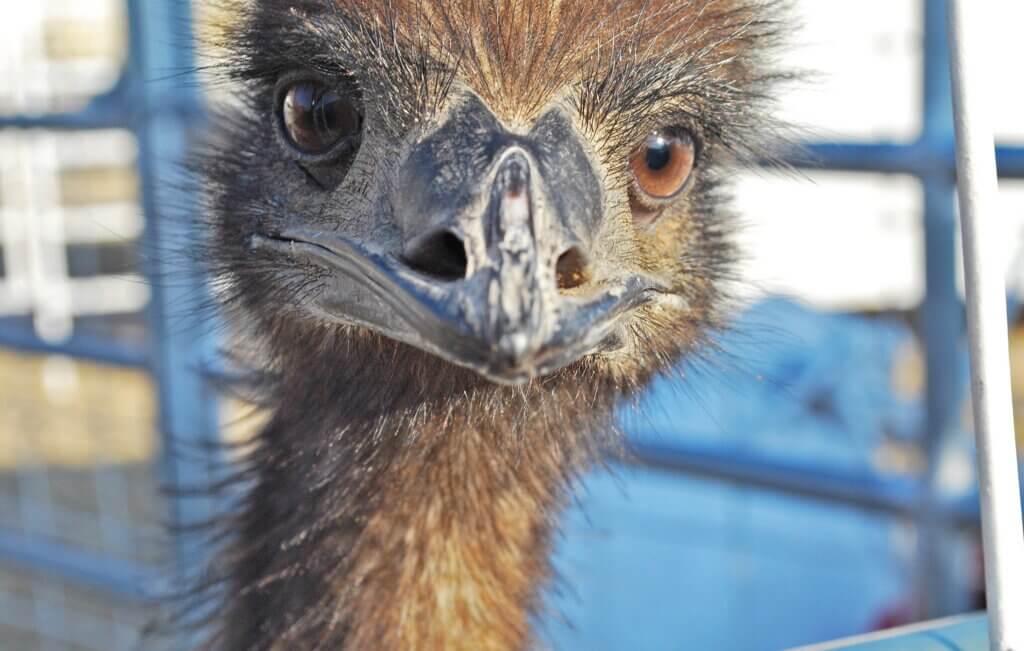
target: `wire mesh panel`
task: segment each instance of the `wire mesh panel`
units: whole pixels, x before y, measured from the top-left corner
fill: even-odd
[[[3,352],[0,357],[5,372],[0,389],[11,404],[0,417],[3,439],[3,491],[0,504],[3,525],[14,531],[75,546],[85,551],[142,563],[158,561],[159,530],[152,527],[157,519],[152,462],[157,452],[152,427],[154,410],[152,388],[146,375],[138,371],[104,367],[57,356],[29,357]],[[119,398],[111,404],[111,392]]]
[[[5,5],[0,26],[0,118],[42,128],[0,130],[0,342],[35,349],[33,353],[0,352],[0,606],[0,648],[7,650],[91,649],[95,650],[153,648],[157,643],[143,634],[155,616],[145,593],[157,587],[149,579],[174,560],[165,532],[167,507],[159,493],[161,459],[156,387],[144,367],[150,285],[143,279],[139,251],[145,228],[140,194],[139,145],[130,122],[119,118],[128,98],[118,97],[129,69],[129,6],[121,0],[42,0]],[[81,351],[102,364],[69,356]],[[71,129],[80,120],[87,129]]]
[[[14,651],[56,650],[95,651],[110,649],[155,649],[147,642],[140,643],[140,633],[151,619],[151,613],[138,605],[113,602],[100,593],[83,589],[77,585],[4,567],[0,572],[4,589],[0,596],[0,636],[5,648]]]

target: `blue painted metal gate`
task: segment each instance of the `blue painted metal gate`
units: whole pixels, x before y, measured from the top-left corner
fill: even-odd
[[[110,130],[129,130],[134,136],[138,150],[138,175],[146,223],[139,254],[152,291],[147,311],[149,346],[142,347],[114,339],[79,333],[57,343],[39,337],[18,322],[0,328],[0,345],[29,354],[69,356],[102,364],[145,370],[151,375],[156,396],[156,417],[160,440],[159,483],[168,486],[202,486],[210,476],[213,458],[203,456],[204,444],[218,440],[217,399],[200,372],[212,363],[215,351],[202,278],[185,266],[176,251],[193,235],[188,219],[196,212],[195,198],[184,191],[182,163],[203,119],[200,91],[195,78],[191,32],[191,3],[174,0],[127,0],[128,56],[120,78],[110,91],[94,98],[79,111],[52,114],[0,116],[0,128],[28,133],[38,130],[106,132]],[[183,583],[176,579],[200,567],[201,551],[196,538],[177,535],[172,556],[175,571],[113,558],[15,530],[0,528],[0,561],[30,573],[77,585],[125,604],[136,604]],[[158,519],[177,524],[203,522],[212,513],[209,498],[181,495],[167,501],[168,515]],[[111,640],[69,640],[58,631],[39,631],[41,641],[51,637],[110,649]],[[175,646],[188,648],[188,640],[181,639]],[[59,628],[59,620],[46,625]]]

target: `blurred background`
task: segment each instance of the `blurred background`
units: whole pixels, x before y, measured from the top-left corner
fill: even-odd
[[[796,1],[802,26],[784,63],[818,73],[782,98],[785,115],[804,127],[808,153],[795,173],[746,172],[738,184],[746,259],[738,328],[723,339],[724,356],[684,370],[685,381],[659,381],[636,409],[621,412],[636,453],[635,463],[589,478],[578,504],[568,513],[556,560],[563,579],[549,597],[554,614],[537,626],[555,649],[593,651],[695,649],[769,651],[984,607],[953,177],[954,170],[943,0]],[[194,198],[174,189],[182,153],[203,122],[203,88],[188,71],[194,63],[190,37],[204,15],[181,0],[8,0],[0,11],[0,649],[18,651],[186,648],[187,641],[143,637],[156,612],[153,599],[200,558],[196,542],[165,534],[164,523],[202,517],[212,507],[199,498],[167,498],[158,488],[167,482],[199,482],[212,471],[203,455],[170,452],[167,440],[201,443],[228,435],[233,416],[197,372],[215,365],[216,338],[191,321],[203,291],[199,281],[149,254],[175,242],[174,224],[156,219],[166,207],[187,208]],[[1024,3],[995,0],[998,139],[1005,236],[1015,394],[1024,401],[1024,334],[1018,304],[1024,278],[1024,85],[1020,81]]]

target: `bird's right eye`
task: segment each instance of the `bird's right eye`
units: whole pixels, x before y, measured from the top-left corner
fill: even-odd
[[[635,154],[631,157],[630,162],[637,189],[650,199],[655,200],[671,199],[681,193],[693,171],[696,159],[696,148],[694,139],[690,132],[682,129],[667,129],[653,132]]]
[[[318,82],[302,81],[287,87],[281,101],[281,122],[290,144],[303,154],[314,156],[320,156],[330,153],[344,141],[352,141],[361,131],[363,118],[356,99]]]

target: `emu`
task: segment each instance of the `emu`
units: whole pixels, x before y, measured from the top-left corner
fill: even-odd
[[[270,416],[239,468],[246,492],[230,522],[231,539],[211,569],[225,604],[210,648],[248,651],[293,649],[518,651],[540,644],[530,629],[551,572],[547,556],[574,479],[618,447],[612,409],[685,357],[713,347],[713,333],[724,325],[734,259],[728,185],[735,168],[764,158],[778,127],[770,111],[775,72],[769,59],[781,30],[779,3],[769,0],[250,0],[233,7],[223,38],[233,97],[201,162],[208,198],[205,257],[221,304],[235,325],[237,353],[258,369]]]

